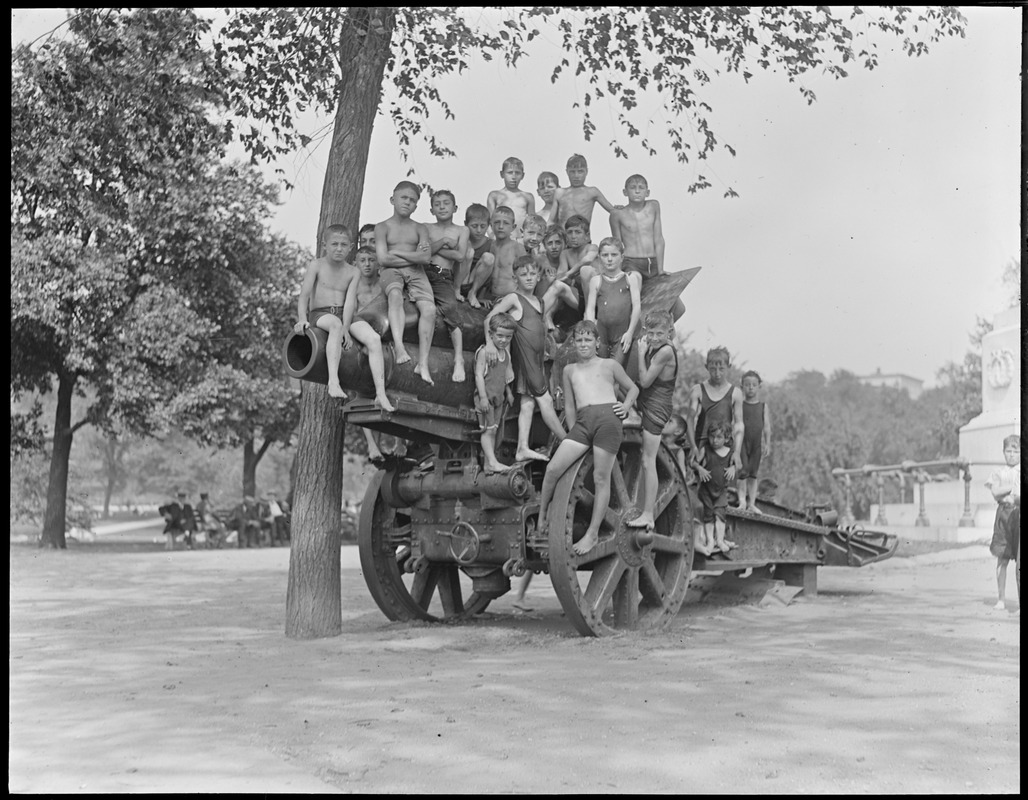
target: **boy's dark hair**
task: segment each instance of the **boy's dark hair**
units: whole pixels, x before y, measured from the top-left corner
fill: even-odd
[[[431,193],[430,197],[430,201],[433,202],[440,196],[448,196],[452,200],[454,204],[454,208],[456,209],[456,201],[455,196],[452,191],[445,189],[440,189]]]
[[[1010,444],[1016,444],[1020,450],[1021,442],[1021,437],[1015,433],[1004,438],[1002,443],[1004,449]]]
[[[358,239],[370,230],[373,234],[376,226],[374,223],[367,223],[359,228],[358,235]]]
[[[497,214],[502,213],[510,216],[512,220],[516,220],[516,215],[512,209],[506,206],[498,206],[493,212],[493,217]]]
[[[544,233],[543,238],[544,241],[551,236],[556,235],[560,238],[561,242],[566,244],[566,236],[564,231],[557,223],[552,225],[548,226]]]
[[[684,433],[687,429],[687,422],[685,418],[680,414],[673,414],[668,421],[674,422],[675,428],[679,430]]]
[[[708,428],[707,437],[709,442],[714,433],[720,432],[724,436],[726,443],[732,441],[733,435],[733,427],[732,423],[726,420],[721,420],[713,424]]]
[[[626,189],[630,182],[637,181],[642,181],[649,189],[647,179],[643,176],[639,174],[633,174],[628,177],[625,182]]]
[[[520,168],[523,173],[524,171],[524,165],[521,159],[514,157],[509,157],[504,160],[501,167],[501,171],[505,171],[509,166],[514,166]]]
[[[569,169],[573,167],[580,166],[588,168],[588,165],[586,159],[583,155],[575,153],[569,158],[566,165],[566,169]]]
[[[581,227],[586,233],[590,233],[590,223],[588,219],[580,215],[573,215],[567,219],[564,225],[565,231],[573,227]]]
[[[763,384],[760,374],[753,370],[748,370],[741,376],[740,380],[740,384],[748,377],[752,377],[756,379],[759,385]]]
[[[340,223],[336,223],[328,226],[325,230],[322,238],[327,241],[328,237],[333,234],[345,234],[348,238],[353,239],[352,233],[348,226]]]
[[[513,265],[512,272],[516,273],[522,270],[524,267],[529,266],[533,267],[538,273],[538,265],[535,260],[535,257],[531,255],[525,255],[517,258]]]
[[[545,219],[537,214],[532,214],[526,216],[522,222],[522,232],[530,228],[536,228],[545,233],[547,226]]]
[[[421,187],[411,181],[403,180],[398,183],[394,188],[393,193],[402,189],[410,189],[416,192],[419,198],[421,194]]]
[[[487,207],[479,203],[472,203],[467,208],[465,214],[465,225],[473,218],[477,217],[489,220],[490,215]]]
[[[373,247],[366,245],[358,248],[356,252],[357,255],[362,254],[366,254],[375,257],[377,256],[375,248],[371,248]]]
[[[489,318],[489,330],[490,334],[494,334],[497,330],[502,329],[516,330],[518,324],[511,315],[505,312],[499,312]]]
[[[545,178],[549,178],[553,180],[555,186],[560,187],[559,178],[554,172],[544,171],[538,176],[537,181],[537,185],[542,182]]]
[[[571,333],[572,339],[580,333],[588,333],[598,339],[598,328],[596,322],[592,320],[581,320],[574,325]]]
[[[644,328],[650,328],[658,325],[662,325],[666,327],[670,330],[674,325],[674,321],[670,312],[663,310],[654,310],[647,313],[643,321]]]
[[[723,356],[723,359],[726,366],[730,366],[730,355],[728,349],[723,346],[716,346],[707,352],[706,363],[710,363],[713,358],[719,355]]]

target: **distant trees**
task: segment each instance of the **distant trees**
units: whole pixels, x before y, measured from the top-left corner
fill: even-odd
[[[199,440],[243,443],[263,432],[264,440],[287,440],[296,406],[281,379],[268,377],[303,256],[297,248],[268,234],[266,223],[277,194],[252,167],[224,163],[226,132],[215,116],[226,100],[215,59],[201,44],[209,26],[190,11],[171,9],[81,9],[68,19],[68,38],[12,49],[11,226],[11,343],[12,409],[23,394],[57,392],[42,545],[64,547],[70,450],[74,434],[89,423],[109,433],[156,434],[181,425]],[[42,426],[37,408],[11,415],[12,453],[42,448]],[[73,420],[73,399],[78,397],[86,409]]]

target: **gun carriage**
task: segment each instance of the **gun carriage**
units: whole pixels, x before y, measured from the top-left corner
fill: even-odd
[[[662,627],[679,612],[695,570],[731,571],[775,566],[775,574],[815,595],[817,566],[860,566],[893,555],[896,537],[837,527],[834,512],[815,506],[802,513],[759,499],[760,515],[728,509],[727,536],[736,542],[731,558],[694,554],[694,515],[699,509],[696,490],[663,442],[657,455],[658,491],[653,530],[629,528],[625,523],[637,515],[636,499],[641,489],[642,429],[628,426],[611,475],[611,497],[601,525],[599,544],[584,556],[575,554],[571,545],[584,534],[593,509],[592,456],[588,453],[559,479],[550,509],[548,531],[537,530],[538,500],[546,462],[518,463],[509,473],[487,474],[481,468],[480,431],[473,403],[473,353],[483,339],[484,311],[462,306],[467,381],[457,384],[450,382],[454,357],[445,328],[438,326],[429,358],[435,385],[428,385],[412,372],[417,360],[415,330],[404,331],[413,361],[397,366],[386,347],[386,388],[397,410],[388,413],[361,397],[343,405],[346,422],[407,439],[424,457],[392,457],[371,479],[360,512],[358,539],[361,566],[370,594],[390,620],[450,621],[478,613],[511,589],[511,578],[531,572],[548,574],[567,619],[583,636]],[[288,336],[282,351],[288,374],[303,380],[327,383],[326,333],[318,328]],[[655,308],[670,309],[699,268],[644,280],[642,298],[643,315]],[[338,375],[343,387],[373,398],[374,392],[366,354],[355,348],[343,352]],[[497,437],[497,455],[510,463],[516,440],[515,413],[505,420]],[[529,440],[532,447],[554,446],[550,433],[537,417]],[[559,370],[571,355],[571,347],[559,349],[553,367]]]

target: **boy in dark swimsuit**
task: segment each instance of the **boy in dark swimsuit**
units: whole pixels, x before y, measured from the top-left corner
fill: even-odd
[[[558,481],[565,472],[591,449],[594,461],[593,466],[594,498],[590,522],[582,538],[573,544],[574,553],[584,555],[598,544],[600,527],[609,505],[611,472],[623,437],[622,423],[638,394],[638,386],[630,380],[622,366],[612,359],[601,359],[596,354],[597,330],[595,322],[583,320],[574,327],[573,334],[578,361],[565,367],[563,378],[566,417],[571,429],[556,450],[545,472],[540,497],[539,531],[546,531],[548,508]],[[619,402],[614,390],[618,386],[625,392],[624,400]]]
[[[738,477],[741,486],[738,495],[738,508],[759,514],[760,512],[755,503],[758,491],[758,473],[762,459],[770,455],[771,422],[769,408],[766,402],[757,401],[757,396],[762,382],[758,373],[752,370],[745,373],[740,381],[744,397],[743,408],[743,423],[744,431],[741,457],[742,465]]]
[[[528,441],[535,405],[538,403],[543,420],[560,441],[564,437],[565,431],[556,413],[550,393],[544,365],[546,334],[541,302],[533,293],[540,272],[532,256],[522,255],[515,261],[514,270],[517,289],[499,300],[485,319],[485,352],[490,365],[498,359],[497,349],[492,342],[489,328],[490,318],[499,313],[509,313],[517,323],[512,346],[512,351],[517,387],[520,397],[520,411],[518,421],[518,443],[514,459],[521,461],[532,459],[546,461],[549,457],[530,449]]]
[[[733,443],[733,460],[728,480],[734,480],[741,465],[741,453],[743,433],[743,395],[741,389],[726,381],[730,360],[727,348],[716,347],[707,352],[706,367],[711,377],[691,389],[690,401],[693,417],[693,424],[690,429],[691,465],[695,468],[705,457],[704,446],[708,437],[708,431],[716,422],[727,422],[732,426],[733,434],[729,441]]]
[[[704,466],[697,466],[700,483],[698,491],[699,499],[702,505],[703,541],[696,544],[696,550],[708,556],[718,550],[726,554],[735,544],[725,539],[726,511],[728,503],[727,490],[731,477],[728,473],[731,468],[732,450],[727,444],[732,434],[732,424],[723,421],[713,424],[709,430],[709,436],[705,443]]]
[[[509,349],[517,324],[509,314],[500,313],[491,316],[489,325],[492,342],[499,354],[499,360],[489,365],[485,351],[485,345],[480,346],[475,353],[475,379],[476,383],[475,402],[481,428],[481,443],[483,455],[483,469],[486,474],[507,472],[512,468],[499,462],[495,453],[495,444],[498,427],[503,422],[504,410],[514,401],[510,386],[514,379]]]
[[[640,297],[642,278],[637,272],[627,273],[622,270],[623,244],[617,239],[609,237],[600,241],[598,260],[601,270],[588,281],[588,297],[584,318],[596,321],[600,340],[599,353],[601,357],[615,358],[623,367],[639,322],[641,308]]]
[[[655,524],[654,509],[658,489],[657,456],[664,430],[672,415],[673,397],[678,370],[677,352],[670,342],[673,329],[671,315],[665,311],[651,311],[644,321],[645,334],[638,343],[638,368],[640,392],[638,402],[642,420],[642,514],[627,523],[628,527],[651,527]]]

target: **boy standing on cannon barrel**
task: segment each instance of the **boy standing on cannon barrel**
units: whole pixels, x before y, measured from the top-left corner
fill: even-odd
[[[357,269],[346,261],[353,243],[349,229],[345,225],[335,224],[326,228],[323,237],[324,255],[310,262],[302,282],[298,303],[297,317],[298,321],[294,327],[295,333],[300,334],[308,327],[318,327],[328,332],[326,355],[328,370],[328,390],[331,397],[341,398],[345,396],[339,382],[338,374],[343,338],[342,314],[348,285],[357,277]]]
[[[382,274],[381,279],[387,295],[390,327],[392,332],[395,363],[399,365],[411,361],[402,340],[405,325],[404,292],[416,307],[419,314],[418,328],[419,360],[414,372],[427,383],[433,384],[429,367],[429,355],[435,320],[435,303],[431,285],[424,270],[432,257],[427,227],[410,219],[420,199],[420,187],[409,181],[401,181],[396,186],[389,200],[394,210],[393,216],[375,226],[376,256]]]
[[[598,202],[608,213],[615,211],[615,207],[597,187],[584,186],[588,171],[587,161],[583,155],[575,154],[568,159],[566,170],[570,186],[562,191],[557,199],[557,218],[566,222],[576,215],[583,217],[591,226],[593,209]]]

